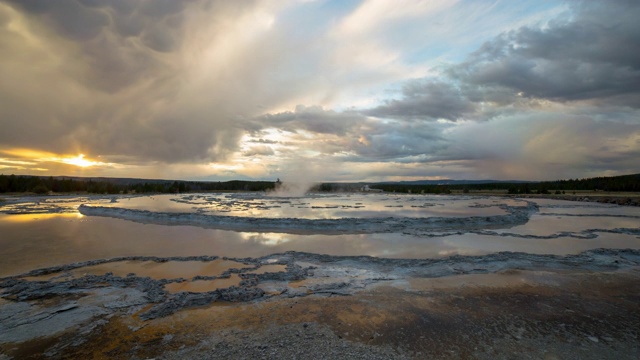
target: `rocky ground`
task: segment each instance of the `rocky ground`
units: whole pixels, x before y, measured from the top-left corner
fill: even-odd
[[[156,278],[136,274],[90,273],[97,266],[140,263],[170,264],[183,261],[215,262],[217,257],[187,258],[136,257],[100,260],[38,270],[0,280],[0,359],[74,358],[171,359],[194,358],[294,358],[298,359],[339,358],[428,358],[637,359],[640,355],[640,251],[600,249],[569,256],[536,255],[519,253],[500,253],[482,256],[455,256],[441,259],[399,260],[364,257],[341,257],[292,252],[253,259],[226,259],[236,265],[214,275],[198,275],[188,279]],[[166,287],[171,284],[221,280],[234,276],[240,279],[237,285],[200,292],[169,292]],[[260,271],[276,265],[282,270],[274,272]]]

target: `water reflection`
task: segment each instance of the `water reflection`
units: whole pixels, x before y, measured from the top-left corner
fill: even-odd
[[[227,288],[233,286],[238,286],[242,280],[238,275],[232,274],[229,278],[225,278],[212,280],[202,280],[178,282],[165,285],[164,289],[170,293],[185,292],[209,292],[218,289]]]
[[[290,242],[293,238],[291,234],[283,233],[269,233],[247,232],[240,232],[239,234],[242,239],[246,242],[257,243],[268,246],[275,246],[284,244]]]
[[[2,219],[7,222],[21,223],[26,222],[31,222],[39,220],[43,220],[55,218],[62,219],[74,220],[83,219],[85,216],[77,212],[70,212],[68,213],[41,213],[19,214],[13,214],[9,216],[4,216]]]
[[[606,229],[610,230],[618,228],[637,228],[639,224],[639,219],[601,216],[583,216],[579,217],[571,216],[550,216],[534,214],[526,224],[507,229],[497,230],[497,232],[504,233],[514,233],[524,235],[538,235],[545,236],[563,232],[571,232],[578,233],[588,229]]]
[[[638,219],[633,217],[592,216],[602,214],[639,216],[640,209],[598,204],[542,200],[541,214],[534,214],[526,224],[512,228],[492,230],[504,236],[467,232],[453,232],[412,236],[396,233],[344,235],[316,235],[227,231],[186,226],[173,226],[134,223],[130,221],[92,216],[85,217],[75,212],[50,213],[46,214],[0,215],[0,276],[15,275],[39,268],[95,259],[137,255],[162,257],[212,255],[234,257],[256,257],[288,251],[299,251],[335,255],[364,255],[398,258],[420,258],[439,257],[457,254],[478,255],[501,251],[514,251],[544,254],[567,254],[595,248],[640,248],[640,236],[620,233],[594,232],[592,238],[575,238],[567,235],[571,233],[579,234],[589,229],[612,230],[622,228],[638,229]],[[194,211],[194,207],[208,209],[214,199],[249,203],[261,214],[273,211],[278,214],[294,214],[302,207],[308,207],[308,215],[344,216],[352,211],[358,211],[360,216],[368,216],[368,211],[377,214],[409,214],[413,212],[448,214],[489,214],[496,211],[504,212],[495,205],[507,203],[522,205],[525,201],[495,198],[376,195],[326,196],[293,199],[253,197],[241,194],[215,194],[202,197],[190,195],[179,197],[189,202],[175,202],[176,195],[130,198],[120,198],[113,204],[107,199],[92,199],[103,204],[143,208],[153,206],[155,211]],[[204,264],[185,263],[166,271],[187,276],[191,273],[209,271],[197,267]],[[560,234],[554,239],[525,238],[529,235],[547,236]],[[74,198],[59,206],[76,206],[80,201]],[[133,263],[122,267],[122,273],[128,273]],[[311,209],[319,204],[330,205],[331,208]],[[354,208],[341,208],[345,204],[349,204]],[[260,207],[279,206],[268,209]],[[207,272],[212,274],[220,269]],[[590,216],[570,216],[577,214]]]
[[[102,196],[82,197],[57,196],[48,198],[42,197],[27,196],[21,197],[10,198],[0,204],[0,213],[11,214],[40,214],[63,213],[77,213],[77,210],[80,205],[88,202],[98,205],[104,205],[110,201]]]
[[[62,271],[36,276],[26,276],[21,279],[32,281],[49,281],[58,282],[69,281],[90,275],[101,276],[109,274],[119,277],[135,276],[140,277],[147,277],[152,279],[172,281],[164,286],[165,290],[172,292],[206,292],[233,286],[239,286],[242,279],[236,273],[228,274],[231,270],[239,270],[249,274],[258,274],[282,272],[286,271],[286,266],[278,264],[266,264],[254,270],[254,266],[230,260],[218,259],[203,261],[180,260],[158,261],[116,261],[76,268],[68,271]]]
[[[506,202],[487,198],[460,197],[428,195],[386,195],[376,194],[338,195],[314,194],[301,198],[290,198],[270,197],[266,195],[237,193],[239,194],[201,194],[179,195],[161,195],[130,198],[111,204],[103,205],[121,208],[159,212],[190,212],[243,217],[292,218],[323,219],[361,217],[427,217],[442,216],[455,217],[504,215],[505,211],[498,206]],[[516,206],[526,203],[507,199]]]

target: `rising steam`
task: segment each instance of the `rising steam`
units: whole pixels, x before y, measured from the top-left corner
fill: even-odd
[[[276,184],[275,190],[269,193],[270,196],[283,197],[302,197],[314,186],[321,172],[317,162],[310,159],[298,159],[287,164],[286,169],[283,173],[283,180]]]
[[[300,197],[304,196],[310,189],[313,185],[313,183],[286,182],[285,182],[276,183],[276,188],[272,191],[268,193],[269,196],[278,197]]]

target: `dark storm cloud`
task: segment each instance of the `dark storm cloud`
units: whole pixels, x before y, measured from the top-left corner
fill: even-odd
[[[262,144],[278,144],[279,142],[277,141],[260,138],[260,139],[249,140],[248,142]]]
[[[361,122],[363,118],[361,114],[346,112],[337,112],[330,110],[325,110],[319,106],[309,106],[297,105],[295,111],[290,111],[273,114],[267,114],[254,120],[259,124],[258,127],[275,127],[282,130],[295,132],[297,130],[305,130],[316,133],[327,134],[344,135],[355,125]]]
[[[32,17],[51,27],[62,38],[76,42],[80,48],[87,64],[91,66],[91,72],[82,80],[86,86],[93,87],[103,91],[114,92],[132,84],[141,78],[153,76],[166,76],[172,72],[157,56],[154,52],[169,52],[176,49],[180,46],[183,17],[179,15],[191,2],[175,1],[123,1],[119,0],[105,1],[62,0],[58,1],[36,0],[8,0],[15,8],[25,11]]]
[[[371,116],[401,119],[418,119],[431,120],[444,119],[455,121],[474,110],[474,104],[466,98],[462,92],[453,85],[443,82],[424,80],[417,80],[406,83],[402,90],[402,98],[399,100],[392,100],[388,101],[383,105],[365,112]]]
[[[386,101],[383,105],[364,111],[368,115],[384,118],[426,120],[446,119],[452,121],[463,119],[474,120],[485,120],[512,110],[509,106],[520,106],[527,100],[541,99],[562,102],[588,100],[598,104],[624,105],[640,108],[640,8],[639,3],[631,1],[613,1],[609,2],[571,2],[575,15],[570,19],[555,19],[543,28],[525,27],[505,33],[486,43],[461,63],[449,66],[440,78],[431,78],[408,81],[403,88],[399,99]]]
[[[86,152],[107,155],[133,163],[143,161],[178,162],[213,161],[223,158],[236,149],[243,130],[234,120],[234,114],[251,111],[261,93],[251,96],[245,94],[259,80],[254,71],[247,71],[242,67],[251,67],[251,59],[233,59],[236,67],[205,63],[212,73],[201,72],[204,50],[217,47],[221,32],[216,26],[228,26],[230,31],[239,31],[227,18],[242,15],[251,2],[180,1],[114,1],[63,0],[59,1],[0,1],[0,78],[0,120],[3,130],[0,134],[0,143],[4,147],[26,147],[62,153]],[[231,91],[226,85],[232,77],[235,82]],[[216,73],[217,67],[224,67],[225,73]]]
[[[556,101],[592,100],[602,102],[611,102],[640,108],[640,10],[637,2],[624,1],[573,3],[576,13],[573,19],[552,21],[545,29],[526,27],[506,33],[485,44],[464,62],[453,67],[450,72],[454,79],[473,86],[483,87],[486,93],[507,89],[524,97],[545,99]]]
[[[386,121],[368,117],[364,114],[353,111],[343,112],[337,112],[323,109],[318,106],[297,106],[295,111],[265,115],[257,118],[256,122],[265,128],[273,127],[283,131],[295,132],[303,130],[314,134],[315,138],[304,145],[305,149],[314,150],[324,154],[348,154],[344,160],[368,162],[398,159],[417,156],[431,152],[442,147],[444,140],[442,136],[442,130],[447,126],[417,124],[401,121]]]
[[[254,146],[243,152],[243,156],[251,157],[262,156],[270,156],[275,154],[274,150],[270,147],[265,145],[261,146]]]
[[[184,1],[160,0],[132,1],[128,0],[58,0],[54,1],[44,0],[6,0],[10,3],[41,19],[58,31],[65,37],[75,40],[86,41],[93,39],[107,27],[114,25],[119,35],[126,36],[139,36],[145,31],[150,23],[165,21],[169,16],[180,13],[190,2]],[[154,28],[162,33],[168,31],[161,27]]]
[[[397,123],[372,123],[368,128],[361,136],[350,144],[350,148],[357,156],[361,160],[366,162],[373,161],[396,160],[400,161],[404,158],[410,157],[414,157],[413,161],[420,162],[426,160],[419,155],[433,153],[444,146],[445,140],[442,135],[443,126],[427,126],[423,124]],[[352,160],[356,160],[355,156]]]
[[[107,13],[98,9],[94,9],[86,7],[80,1],[70,0],[46,1],[48,0],[9,0],[8,2],[30,13],[35,16],[42,18],[45,22],[51,25],[64,36],[72,39],[82,41],[91,39],[97,36],[110,21]]]

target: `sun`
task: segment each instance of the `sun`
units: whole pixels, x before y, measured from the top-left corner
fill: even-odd
[[[26,169],[26,165],[32,165],[29,168],[36,170],[48,170],[34,167],[32,166],[38,164],[56,163],[61,164],[71,165],[82,169],[86,168],[101,167],[116,168],[121,166],[119,164],[107,163],[92,159],[81,153],[77,155],[67,154],[58,154],[50,152],[30,149],[14,148],[6,149],[0,148],[0,159],[4,163],[10,162],[15,164],[12,166],[22,166]],[[7,155],[10,156],[6,159],[1,155]],[[16,163],[18,162],[24,162],[24,164]]]
[[[80,154],[76,157],[63,159],[62,162],[67,164],[74,165],[80,167],[87,167],[96,165],[99,163],[92,161],[88,160],[84,158],[85,156],[84,154]]]

